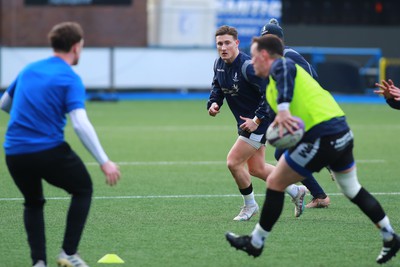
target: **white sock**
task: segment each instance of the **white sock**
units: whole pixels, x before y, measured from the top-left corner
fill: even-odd
[[[393,237],[394,231],[387,216],[385,216],[382,220],[377,223],[378,228],[379,227],[382,238],[386,241],[391,241]]]
[[[261,224],[257,223],[252,233],[251,234],[251,244],[255,247],[257,248],[261,248],[264,244],[265,239],[267,238],[270,232],[265,231],[260,225]]]
[[[285,192],[286,192],[293,198],[295,198],[297,195],[299,190],[299,186],[295,185],[296,184],[292,184],[288,186],[285,190]]]
[[[255,205],[256,203],[254,195],[254,192],[250,193],[252,194],[246,195],[242,195],[244,200],[244,205],[247,206]]]

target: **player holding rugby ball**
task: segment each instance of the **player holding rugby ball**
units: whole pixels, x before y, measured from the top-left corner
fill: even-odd
[[[284,203],[284,189],[289,185],[300,181],[313,172],[318,172],[327,165],[331,168],[336,178],[337,183],[343,194],[361,210],[379,229],[383,240],[383,247],[375,262],[381,264],[387,262],[400,250],[400,238],[394,231],[386,214],[380,204],[358,181],[355,161],[353,155],[353,135],[346,121],[345,114],[328,91],[324,90],[305,70],[291,60],[283,57],[283,43],[278,37],[271,35],[253,38],[251,49],[252,61],[256,75],[270,80],[267,90],[267,100],[271,107],[277,114],[273,123],[288,129],[297,122],[295,116],[299,117],[305,122],[306,132],[303,139],[295,146],[286,151],[268,178],[265,202],[261,210],[260,220],[250,235],[239,236],[230,232],[226,234],[227,241],[237,249],[242,250],[255,257],[261,256],[264,244],[281,214]]]

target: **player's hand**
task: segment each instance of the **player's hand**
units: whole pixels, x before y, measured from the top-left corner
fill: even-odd
[[[289,133],[294,134],[294,131],[298,129],[299,128],[298,121],[295,117],[292,116],[289,110],[283,110],[278,112],[273,123],[272,124],[273,126],[278,125],[279,127],[279,136],[282,137],[283,135],[284,129],[285,127]]]
[[[244,120],[244,124],[243,122],[239,127],[241,127],[239,128],[250,133],[254,131],[258,128],[258,126],[253,120],[253,119],[248,118],[240,116],[241,119]]]
[[[393,85],[392,84],[389,88],[389,91],[391,95],[396,101],[400,101],[400,88],[397,87]]]
[[[220,112],[219,109],[220,108],[218,104],[214,102],[210,107],[208,111],[209,115],[214,117]]]
[[[399,88],[395,87],[393,82],[390,78],[387,82],[384,80],[383,79],[381,84],[377,83],[375,83],[375,86],[379,87],[381,89],[373,91],[376,94],[381,95],[385,97],[385,99],[389,99],[393,98],[393,96],[390,90],[391,87]]]
[[[119,179],[121,174],[120,173],[119,166],[115,163],[111,161],[108,161],[101,165],[101,169],[102,171],[106,177],[106,183],[111,186],[116,185]]]

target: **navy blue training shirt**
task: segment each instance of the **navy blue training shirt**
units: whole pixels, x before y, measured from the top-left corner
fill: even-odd
[[[220,58],[217,59],[214,65],[214,76],[212,84],[212,88],[207,105],[207,109],[209,109],[212,103],[216,102],[221,107],[225,98],[237,122],[238,130],[240,125],[244,122],[240,117],[252,118],[256,116],[263,121],[262,122],[254,133],[259,134],[265,134],[267,128],[269,124],[269,120],[265,95],[265,89],[268,81],[256,76],[249,56],[241,51],[236,58],[231,64],[227,64]]]

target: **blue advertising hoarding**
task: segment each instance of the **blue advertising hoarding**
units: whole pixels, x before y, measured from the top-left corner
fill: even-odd
[[[240,42],[241,42],[240,46],[243,50],[249,47],[253,36],[258,36],[263,25],[267,23],[272,18],[276,18],[280,23],[282,14],[282,4],[281,0],[217,0],[217,27],[224,25],[228,25],[237,28],[239,35]]]

